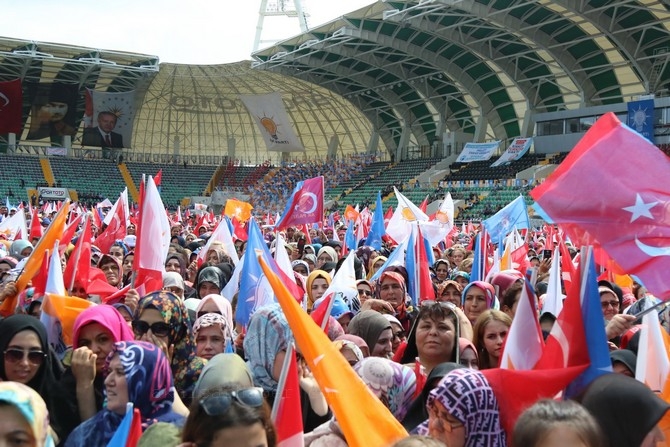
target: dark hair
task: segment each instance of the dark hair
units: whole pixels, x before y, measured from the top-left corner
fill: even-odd
[[[573,401],[556,401],[549,399],[544,399],[539,401],[522,413],[515,425],[512,438],[512,447],[533,447],[539,445],[551,430],[559,426],[568,426],[587,447],[601,447],[603,443],[603,437],[599,426],[595,419],[584,407]]]
[[[509,310],[511,310],[517,300],[517,296],[521,293],[524,283],[520,281],[516,281],[509,287],[505,291],[502,298],[500,307],[502,311],[506,305]]]
[[[451,321],[456,331],[459,323],[456,314],[444,303],[436,303],[428,305],[422,304],[420,308],[409,334],[407,342],[407,346],[400,362],[402,364],[414,362],[418,354],[418,348],[416,344],[416,331],[421,321],[429,319],[439,322],[447,319]],[[455,361],[456,357],[456,352],[458,348],[458,340],[455,332],[454,337],[454,347],[449,359],[446,361]]]
[[[276,433],[274,425],[271,419],[271,410],[266,400],[261,407],[249,407],[234,400],[224,415],[209,416],[200,405],[200,401],[212,396],[228,393],[246,388],[241,384],[237,383],[213,388],[205,393],[200,400],[194,400],[190,407],[190,412],[182,431],[182,442],[190,442],[195,443],[199,446],[205,446],[210,445],[218,431],[223,429],[243,426],[248,427],[258,423],[262,425],[266,434],[268,447],[276,447]]]

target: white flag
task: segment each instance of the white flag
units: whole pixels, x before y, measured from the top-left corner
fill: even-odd
[[[240,98],[257,124],[269,151],[290,152],[305,151],[304,147],[300,140],[294,131],[280,94],[276,92],[263,95],[240,95]]]

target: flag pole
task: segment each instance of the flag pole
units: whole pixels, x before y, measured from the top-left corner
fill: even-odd
[[[73,290],[79,261],[80,259],[82,248],[83,242],[81,240],[82,244],[78,246],[75,255],[75,261],[73,273],[68,290],[68,294],[72,295],[72,290]],[[84,233],[87,225],[88,225],[90,216],[88,214],[84,220],[84,224],[82,228],[82,232],[80,236],[80,240]],[[86,278],[87,283],[89,278]],[[89,262],[90,264],[90,259]]]
[[[290,343],[286,350],[281,372],[278,382],[277,392],[276,392],[271,413],[271,419],[274,423],[276,421],[283,392],[286,384],[289,368],[290,370],[291,359],[293,355],[294,347],[293,343]]]

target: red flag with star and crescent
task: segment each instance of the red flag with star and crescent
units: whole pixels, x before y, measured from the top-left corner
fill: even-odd
[[[670,188],[667,183],[670,173],[670,159],[644,137],[620,122],[613,113],[607,113],[596,122],[569,154],[562,164],[540,185],[531,191],[531,195],[551,219],[563,227],[572,236],[575,228],[582,232],[587,232],[626,272],[637,276],[652,293],[665,300],[670,299],[670,276],[666,275],[670,268]],[[643,175],[630,175],[633,171]]]
[[[307,224],[323,221],[324,183],[324,176],[320,176],[302,181],[297,184],[287,204],[283,214],[276,224],[275,229],[278,230],[294,225]]]

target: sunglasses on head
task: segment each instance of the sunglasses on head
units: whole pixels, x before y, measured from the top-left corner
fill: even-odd
[[[160,337],[165,337],[169,335],[170,329],[169,325],[164,322],[157,322],[150,324],[142,320],[133,320],[132,324],[132,328],[134,333],[137,337],[141,336],[151,330],[153,335]]]
[[[225,414],[232,404],[235,401],[244,406],[256,408],[261,407],[264,401],[263,389],[259,387],[253,387],[229,392],[221,393],[201,399],[199,403],[207,415],[212,416],[217,416]]]
[[[26,350],[15,348],[9,348],[4,351],[4,359],[11,363],[17,363],[23,360],[27,357],[29,363],[34,365],[38,365],[42,364],[47,355],[41,351],[34,351]]]

